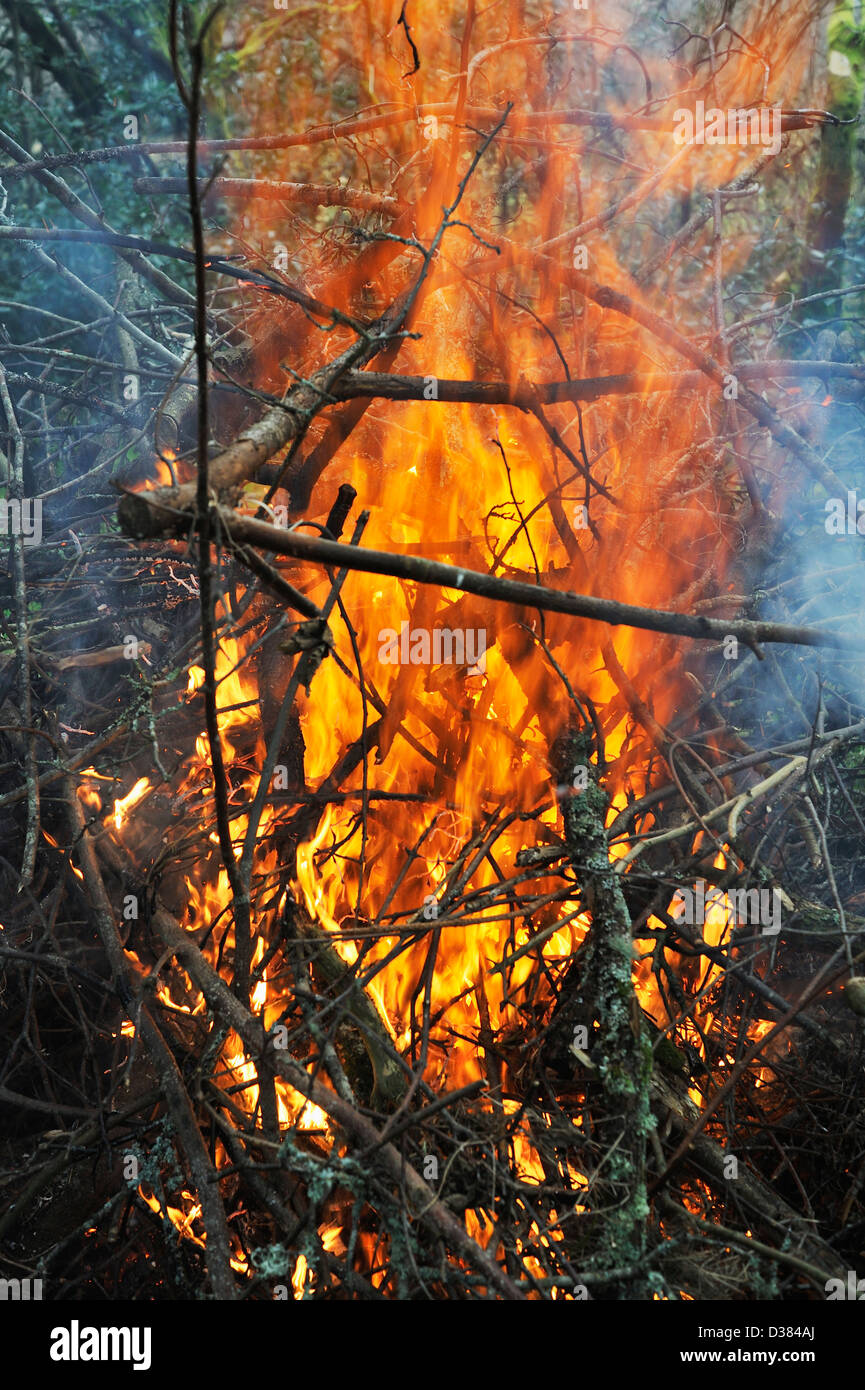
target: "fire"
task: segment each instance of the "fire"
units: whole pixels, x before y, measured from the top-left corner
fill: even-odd
[[[60,849],[59,841],[42,826],[41,833],[47,842],[53,848]],[[84,882],[84,875],[80,868],[76,865],[70,862],[69,866],[75,876],[80,882]]]
[[[463,593],[353,571],[341,594],[353,628],[333,614],[333,648],[298,701],[304,786],[292,808],[267,799],[256,831],[251,1005],[269,1031],[297,1001],[297,979],[268,948],[293,904],[344,965],[358,972],[384,1034],[433,1091],[490,1080],[489,1038],[520,1040],[553,1004],[551,982],[574,956],[591,927],[591,914],[560,875],[520,875],[521,857],[562,841],[563,819],[551,752],[560,733],[593,709],[603,734],[610,819],[657,780],[665,733],[691,692],[671,639],[488,603]],[[305,519],[322,525],[339,483],[350,483],[370,518],[361,542],[370,549],[414,554],[656,609],[685,611],[729,594],[730,533],[742,514],[741,487],[694,410],[660,389],[671,360],[638,321],[579,297],[565,275],[547,286],[544,266],[514,258],[512,294],[475,287],[480,254],[465,221],[450,237],[424,291],[421,331],[401,344],[399,371],[426,379],[555,382],[566,372],[573,378],[640,371],[650,379],[640,398],[624,397],[611,422],[607,404],[552,403],[543,410],[406,400],[377,400],[338,451]],[[253,637],[223,634],[216,651],[218,727],[228,767],[230,834],[236,854],[242,851],[267,747]],[[237,947],[230,876],[211,853],[220,843],[213,807],[210,744],[202,730],[185,769],[184,795],[195,793],[203,821],[201,861],[185,875],[188,929],[206,934],[208,957],[224,969]],[[526,253],[606,214],[610,189],[594,179],[574,193],[574,170],[562,162],[532,202]],[[415,234],[430,240],[444,197],[446,162],[414,119],[394,129],[392,159],[416,197]],[[387,100],[414,115],[419,91],[399,77],[392,39],[363,8],[339,12],[349,38],[392,75]],[[219,1083],[252,1126],[262,1126],[265,1081],[235,1032],[222,1043]],[[389,659],[384,632],[483,636],[483,662]],[[543,1186],[546,1169],[517,1099],[510,1061],[495,1100],[507,1120],[516,1171],[524,1182]],[[723,967],[710,961],[686,989],[690,1011],[677,1030],[708,1066],[718,1030],[709,997]],[[279,1078],[271,1079],[280,1133],[298,1129],[328,1148],[339,1142],[324,1112]],[[505,55],[476,43],[468,95],[523,88],[531,73],[524,53]],[[649,935],[638,941],[633,973],[640,1004],[660,1029],[671,1025],[670,1003],[658,990]],[[606,240],[591,241],[593,277],[657,311]],[[486,246],[508,252],[507,219],[488,227],[493,185],[468,191],[466,217]],[[451,71],[449,25],[463,9],[448,5],[425,37],[424,74]],[[365,288],[394,293],[410,275],[411,258],[390,244]],[[657,191],[700,183],[698,156],[670,147]],[[717,949],[730,941],[730,905],[720,892],[707,907],[702,941]],[[235,230],[266,249],[274,232],[255,203]],[[264,389],[285,391],[293,379],[277,357],[255,363]],[[118,833],[152,786],[143,776],[112,810]],[[713,150],[712,186],[738,171],[739,150]],[[321,607],[333,578],[317,569],[301,575],[305,594]],[[184,1001],[160,984],[162,1002],[196,1017],[205,1009],[190,982]],[[288,850],[278,838],[297,806],[307,811],[322,802]],[[747,105],[743,69],[730,64],[724,104]],[[469,1208],[465,1227],[484,1246],[495,1229],[483,1212]],[[197,1207],[167,1211],[177,1230],[193,1241]],[[295,1298],[303,1298],[313,1276],[302,1253],[290,1278]],[[567,295],[573,306],[563,350],[545,324],[562,318]],[[637,851],[621,841],[609,851],[625,878]],[[176,480],[176,456],[168,449],[154,465],[163,483]],[[363,1231],[359,1241],[371,1269],[381,1258],[381,1241]],[[187,701],[203,689],[206,671],[196,663],[188,669]],[[364,739],[364,747],[332,796],[335,769]],[[550,1249],[563,1235],[534,1225],[530,1236]],[[586,1176],[566,1165],[575,1198],[589,1186]],[[491,167],[503,173],[509,145],[493,146]],[[521,307],[524,281],[540,304],[537,315]],[[324,1242],[342,1240],[340,1224],[323,1224]],[[312,98],[307,77],[299,75],[296,99]],[[795,87],[798,59],[790,59],[783,81]],[[540,1280],[544,1266],[529,1255],[525,1266]],[[254,512],[259,492],[252,486],[242,504]],[[586,471],[599,483],[587,503]],[[664,924],[649,916],[646,932],[661,932]],[[674,918],[681,902],[671,893],[667,911]]]
[[[113,811],[113,818],[115,829],[120,832],[123,828],[129,811],[141,802],[151,788],[150,780],[146,777],[140,777],[125,797],[115,800]]]
[[[576,900],[562,899],[560,881],[534,880],[516,888],[504,911],[496,887],[517,873],[517,855],[562,827],[547,757],[553,734],[568,718],[570,700],[545,652],[579,676],[584,692],[605,715],[606,756],[613,764],[632,735],[628,707],[600,649],[604,638],[586,624],[516,614],[472,601],[456,590],[434,593],[356,572],[346,586],[362,668],[380,700],[376,761],[344,780],[346,799],[323,806],[316,829],[297,846],[291,894],[349,968],[360,960],[382,1028],[407,1059],[416,1055],[425,1007],[431,1020],[424,1078],[435,1090],[485,1079],[481,995],[495,1036],[519,1036],[540,968],[558,969],[573,956],[591,922]],[[544,502],[556,485],[549,441],[539,422],[506,409],[405,405],[389,407],[376,478],[361,433],[342,470],[373,514],[363,541],[373,549],[426,551],[459,563],[463,517],[485,517],[483,544],[518,572],[558,573],[563,585],[665,608],[694,578],[670,553],[667,565],[652,570],[640,560],[650,544],[639,485],[634,510],[622,514],[596,499],[598,514],[618,541],[586,564],[587,536],[571,528],[580,504],[569,501],[565,520],[577,547],[569,554]],[[356,739],[363,717],[352,638],[339,622],[333,627],[337,660],[325,659],[300,707],[306,786],[314,794]],[[217,650],[219,730],[232,771],[233,799],[252,796],[264,746],[255,730],[260,693],[244,647],[227,636]],[[485,669],[478,672],[384,664],[380,661],[383,614],[389,629],[471,628],[485,633]],[[423,360],[440,362],[442,374],[470,379],[476,372],[453,330],[461,305],[452,289],[432,293],[433,326],[423,344]],[[188,876],[188,926],[216,928],[212,952],[233,941],[228,874],[221,868],[215,876]],[[224,1045],[220,1083],[255,1124],[261,1122],[258,1068],[232,1033]],[[326,1115],[279,1079],[274,1084],[278,1123],[334,1141]],[[656,659],[657,638],[617,628],[609,640],[624,671],[639,673]],[[544,1166],[523,1124],[511,1136],[515,1170],[526,1182],[544,1184]],[[265,971],[253,986],[252,1002],[267,1026],[280,1016],[286,984]],[[607,449],[605,485],[613,491],[634,490],[627,453],[614,444]],[[201,733],[189,764],[188,783],[209,796],[211,773],[208,741]],[[634,757],[614,792],[610,816],[648,785]],[[665,686],[653,691],[655,718],[662,722],[676,709],[677,678],[671,669]],[[649,972],[634,966],[644,1005],[662,1024],[667,1017]],[[464,872],[465,845],[483,845],[483,828],[504,806],[513,813]],[[669,452],[689,443],[690,422],[683,414],[666,421]],[[490,1238],[484,1216],[469,1209],[465,1226],[482,1245]],[[281,813],[266,805],[258,839],[265,847]],[[301,1255],[291,1280],[296,1298],[308,1287],[309,1271]],[[257,917],[258,962],[273,921],[273,909]],[[307,593],[319,605],[329,591],[327,577],[313,573]],[[262,883],[276,871],[275,855],[264,850],[258,870]],[[722,940],[721,906],[706,924],[707,939]],[[189,668],[186,698],[202,689],[204,670]],[[242,812],[232,819],[232,835],[239,850],[248,820]],[[539,347],[526,329],[521,353],[533,359]],[[386,796],[358,814],[364,790]],[[436,932],[434,970],[425,974],[432,931]],[[571,1167],[575,1191],[586,1189],[586,1177]],[[520,913],[520,902],[532,897],[545,905]],[[450,905],[471,891],[472,910]],[[542,1267],[529,1255],[526,1264],[540,1278]],[[510,955],[516,959],[506,972],[495,968]]]
[[[184,1206],[178,1207],[162,1201],[142,1184],[138,1189],[138,1195],[150,1210],[162,1220],[168,1220],[176,1231],[179,1237],[197,1246],[201,1251],[206,1251],[206,1239],[194,1229],[200,1220],[202,1212],[201,1204],[191,1192],[184,1190],[180,1196]],[[241,1276],[247,1275],[249,1271],[248,1262],[240,1249],[236,1240],[232,1239],[233,1248],[230,1260],[232,1269]]]
[[[306,1282],[308,1267],[308,1263],[305,1255],[299,1255],[291,1281],[293,1291],[296,1299],[302,1298]]]
[[[187,698],[191,698],[202,686],[205,678],[205,673],[202,667],[193,664],[189,669],[188,674],[188,681],[186,693]]]
[[[163,448],[161,457],[156,459],[153,466],[156,473],[158,484],[165,486],[173,486],[177,479],[177,474],[174,466],[177,460],[177,453],[172,448]]]

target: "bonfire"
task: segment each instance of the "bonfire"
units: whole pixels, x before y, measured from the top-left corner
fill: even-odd
[[[602,23],[590,6],[408,3],[308,10],[168,8],[164,42],[176,89],[169,139],[145,128],[81,149],[40,149],[1,130],[4,244],[38,280],[42,308],[20,300],[0,355],[0,438],[7,491],[1,737],[3,1272],[76,1300],[825,1300],[861,1262],[865,1227],[863,764],[862,644],[860,288],[838,249],[787,232],[804,194],[851,135],[827,93],[820,6],[752,4],[746,20],[668,25],[626,3]],[[97,192],[119,187],[136,216],[110,226]],[[77,303],[77,324],[50,307],[55,285]],[[51,226],[30,204],[51,197]]]

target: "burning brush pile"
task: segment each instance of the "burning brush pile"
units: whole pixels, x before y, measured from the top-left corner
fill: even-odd
[[[789,229],[850,132],[827,107],[824,7],[751,5],[746,33],[714,19],[667,27],[636,4],[604,22],[570,4],[447,5],[409,4],[294,14],[250,5],[208,21],[171,6],[165,43],[179,80],[170,141],[118,133],[99,149],[42,156],[1,130],[4,248],[22,275],[0,353],[0,436],[7,495],[0,686],[1,1270],[67,1299],[822,1299],[864,1256],[865,715],[863,662],[861,293],[839,250]],[[135,216],[110,226],[101,205],[119,185]],[[234,58],[228,98],[212,77]]]

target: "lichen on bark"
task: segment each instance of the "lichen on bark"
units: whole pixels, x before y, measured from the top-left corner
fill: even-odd
[[[597,1094],[592,1101],[592,1117],[596,1130],[604,1136],[605,1150],[595,1196],[611,1209],[601,1227],[595,1253],[598,1267],[632,1265],[645,1256],[648,1203],[646,1191],[646,1141],[653,1122],[649,1101],[653,1057],[633,983],[632,925],[619,876],[610,860],[605,824],[609,802],[600,781],[598,765],[591,760],[592,737],[584,730],[570,729],[555,742],[553,761],[560,788],[565,839],[583,902],[591,914],[591,927],[579,955],[576,1005],[583,1019],[591,1020],[590,1049],[597,1072]],[[648,1287],[630,1285],[625,1296],[652,1297]],[[571,790],[575,782],[586,785],[583,791]],[[581,779],[575,776],[577,769],[586,769]]]

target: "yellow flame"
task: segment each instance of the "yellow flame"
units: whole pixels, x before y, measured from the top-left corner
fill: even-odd
[[[128,794],[123,798],[115,800],[113,811],[114,826],[117,831],[122,830],[128,812],[139,803],[150,789],[151,785],[148,777],[140,777]]]
[[[188,699],[198,691],[203,684],[205,677],[204,668],[194,665],[189,668],[186,695]]]

